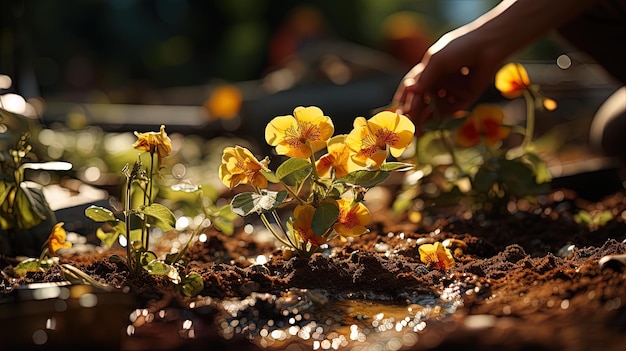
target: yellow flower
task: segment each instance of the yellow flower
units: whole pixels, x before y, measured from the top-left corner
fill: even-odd
[[[432,265],[435,269],[444,270],[448,269],[454,265],[455,263],[451,253],[449,249],[445,248],[440,242],[436,242],[433,244],[424,244],[419,246],[420,259],[423,263]]]
[[[495,76],[495,87],[500,91],[503,96],[510,99],[518,97],[530,86],[530,81],[526,70],[520,63],[509,63],[499,69]]]
[[[64,222],[59,222],[53,226],[53,228],[47,240],[47,247],[51,255],[56,255],[57,250],[64,248],[70,248],[73,244],[70,242],[66,242],[66,232],[64,228],[63,229]]]
[[[315,207],[306,204],[296,206],[293,213],[294,220],[291,226],[294,236],[302,239],[305,244],[309,242],[315,246],[319,246],[325,242],[324,238],[319,235],[317,235],[313,232],[312,227],[313,218],[315,211]]]
[[[323,155],[316,163],[317,172],[320,177],[331,177],[331,168],[335,173],[335,177],[339,178],[343,177],[349,173],[348,166],[348,162],[350,154],[350,150],[345,146],[345,135],[339,135],[330,139],[327,144],[327,154]]]
[[[351,159],[356,165],[373,169],[378,169],[386,159],[390,152],[393,157],[399,157],[413,139],[415,127],[408,117],[389,111],[382,111],[368,120],[363,117],[357,117],[354,122],[354,128],[347,136],[345,142],[348,148],[354,153]]]
[[[268,171],[269,158],[266,158],[262,161],[258,161],[254,155],[247,149],[238,145],[234,147],[228,147],[223,150],[222,161],[218,173],[220,180],[228,187],[232,189],[240,184],[250,184],[256,187],[266,188],[269,183],[261,171]]]
[[[487,145],[492,146],[507,137],[510,133],[510,127],[506,127],[501,124],[504,118],[504,114],[502,110],[496,106],[485,104],[480,104],[473,109],[463,125],[456,131],[456,139],[458,144],[463,147],[469,147],[474,146],[479,143],[482,139]]]
[[[326,147],[326,141],[331,137],[334,132],[334,126],[330,118],[324,114],[320,108],[314,106],[306,107],[299,106],[294,109],[293,115],[280,116],[276,117],[270,121],[265,130],[265,139],[270,146],[275,146],[277,154],[293,157],[307,159],[315,152],[320,150]]]
[[[171,140],[168,136],[165,130],[165,126],[161,124],[159,132],[148,132],[144,133],[134,132],[138,139],[133,145],[134,149],[141,150],[150,152],[151,154],[156,153],[158,154],[159,164],[162,159],[170,154],[172,150]]]
[[[355,203],[350,199],[342,198],[336,201],[340,212],[337,222],[334,224],[333,229],[343,237],[362,235],[368,231],[366,227],[371,221],[371,217],[369,211],[365,205],[359,202]]]

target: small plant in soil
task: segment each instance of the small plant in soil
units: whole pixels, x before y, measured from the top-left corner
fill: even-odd
[[[228,227],[228,215],[221,210],[204,207],[205,221],[194,229],[184,247],[176,253],[167,254],[164,259],[159,259],[156,253],[150,250],[150,233],[155,228],[166,232],[175,229],[176,217],[168,207],[156,202],[156,181],[159,177],[163,158],[168,156],[172,150],[171,141],[162,125],[159,132],[135,133],[138,138],[133,148],[149,153],[149,167],[144,167],[140,154],[132,166],[127,164],[122,171],[125,182],[122,196],[123,204],[115,206],[114,211],[98,206],[90,206],[85,211],[86,217],[105,225],[97,230],[97,236],[104,244],[110,247],[121,238],[126,249],[126,257],[115,255],[111,257],[112,260],[124,262],[132,274],[148,273],[154,275],[166,276],[186,296],[193,296],[199,293],[204,286],[201,276],[194,272],[184,275],[184,269],[187,265],[183,255],[200,232],[217,223],[223,228]],[[180,191],[191,192],[200,192],[200,187],[185,187]]]
[[[276,154],[288,157],[272,172],[269,167],[269,157],[259,160],[247,149],[241,146],[227,147],[223,153],[219,176],[223,183],[231,189],[244,184],[251,187],[252,191],[238,193],[231,201],[232,211],[242,216],[257,214],[267,229],[288,249],[285,253],[309,257],[334,238],[356,237],[366,233],[371,217],[364,201],[364,194],[372,187],[385,180],[391,172],[411,169],[412,165],[406,163],[387,161],[391,156],[399,158],[414,138],[415,125],[405,116],[387,111],[380,112],[369,119],[357,117],[354,122],[354,128],[349,134],[333,136],[334,126],[330,117],[324,115],[323,111],[316,106],[294,108],[293,115],[278,116],[271,120],[265,130],[265,139],[269,145],[275,147]],[[279,216],[289,205],[293,208],[286,222]],[[318,157],[325,148],[326,152]]]

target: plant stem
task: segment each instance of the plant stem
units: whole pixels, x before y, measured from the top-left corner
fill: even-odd
[[[265,215],[265,213],[260,214],[261,219],[266,227],[273,235],[276,238],[282,243],[289,246],[296,247],[291,241],[289,237],[285,228],[284,227],[280,218],[275,210],[273,210],[272,213],[274,219],[288,241],[286,241],[278,235]],[[262,190],[259,187],[255,187],[256,194],[263,196]],[[302,203],[298,196],[294,194],[295,197]],[[283,187],[287,188],[289,192],[289,187],[285,186]]]
[[[127,176],[125,195],[124,213],[125,227],[127,242],[126,246],[127,256],[127,262],[128,266],[131,271],[133,270],[133,264],[131,242],[130,217],[130,202],[131,184],[131,180],[130,176]]]
[[[178,252],[174,258],[170,263],[171,264],[175,264],[184,254],[190,246],[194,237],[198,234],[203,230],[211,227],[214,224],[212,224],[207,227],[204,227],[201,225],[193,231],[191,235],[183,249]]]
[[[444,146],[450,155],[452,159],[452,164],[460,170],[461,170],[460,165],[459,167],[458,163],[454,149],[447,135],[444,130],[440,129],[438,131],[440,135],[440,139],[441,139],[444,145]]]
[[[534,133],[535,121],[535,100],[532,94],[529,90],[523,90],[523,95],[525,99],[526,105],[526,128],[523,139],[522,144],[522,148],[526,148],[531,141],[533,137]]]
[[[153,183],[153,179],[154,159],[155,153],[151,151],[150,154],[150,170],[148,178],[148,205],[152,205]],[[147,218],[148,217],[144,216],[143,223],[144,224],[142,230],[142,237],[145,232],[145,237],[144,248],[149,251],[149,235],[150,233],[147,227]],[[145,203],[145,196],[144,201]]]
[[[262,214],[261,212],[260,217],[263,223],[270,232],[271,232],[273,236],[283,244],[287,246],[292,246],[290,247],[296,248],[291,242],[291,240],[289,240],[288,236],[286,236],[289,241],[286,241],[277,234],[271,225],[271,224],[263,212]]]

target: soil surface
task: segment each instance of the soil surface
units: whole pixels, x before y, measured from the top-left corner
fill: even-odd
[[[386,205],[376,213],[372,233],[344,242],[332,242],[332,248],[306,259],[288,256],[271,242],[260,241],[242,231],[231,237],[209,230],[206,242],[196,242],[188,252],[189,264],[186,270],[201,273],[205,289],[195,298],[182,298],[166,279],[147,275],[129,276],[123,263],[110,262],[111,252],[61,257],[61,262],[73,264],[99,281],[127,291],[133,298],[127,311],[121,315],[123,329],[111,339],[113,347],[128,350],[426,350],[622,350],[626,342],[626,269],[615,260],[600,264],[604,256],[626,254],[626,194],[621,191],[593,201],[581,199],[574,191],[556,189],[548,196],[540,197],[537,205],[522,201],[510,206],[508,214],[493,218],[483,215],[449,211],[423,217],[418,223],[390,216]],[[446,272],[420,262],[418,245],[447,240],[454,253],[455,265]],[[44,273],[30,273],[24,278],[1,278],[2,296],[9,297],[26,284],[64,280],[59,269],[53,268]],[[573,218],[581,209],[593,214],[605,210],[611,211],[614,219],[597,227],[577,223]],[[40,347],[83,346],[88,343],[61,341],[54,344],[51,339]],[[15,348],[34,349],[31,339],[23,344],[16,343]],[[5,270],[16,262],[4,256],[2,266]],[[262,254],[267,263],[254,261]]]

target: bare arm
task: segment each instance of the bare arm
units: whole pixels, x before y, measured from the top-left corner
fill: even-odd
[[[599,0],[504,0],[491,10],[475,20],[446,34],[430,47],[421,62],[408,72],[396,91],[393,102],[397,107],[398,112],[409,115],[417,124],[419,133],[424,120],[430,116],[431,111],[425,109],[426,104],[435,98],[437,109],[441,114],[448,114],[468,107],[481,95],[488,85],[494,73],[507,57],[545,34],[550,30],[563,24],[579,15]]]

